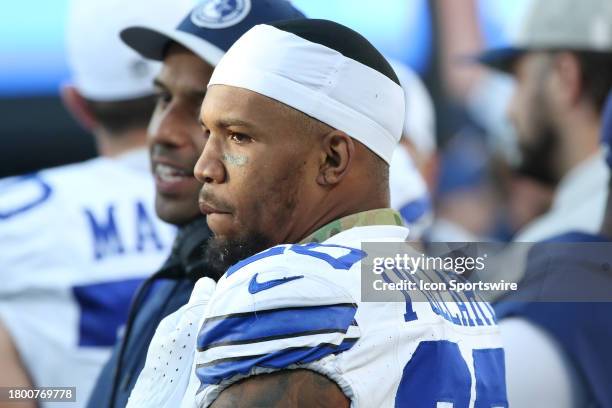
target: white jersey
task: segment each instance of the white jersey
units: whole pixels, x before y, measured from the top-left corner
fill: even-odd
[[[603,221],[608,193],[610,171],[605,161],[604,151],[599,151],[578,165],[563,177],[556,190],[551,209],[518,232],[513,241],[520,242],[538,242],[571,231],[582,231],[590,233],[597,233]]]
[[[84,406],[101,368],[109,357],[118,333],[125,320],[133,292],[144,278],[157,270],[169,252],[175,229],[157,219],[153,206],[154,189],[146,151],[138,150],[113,159],[99,158],[76,164],[46,170],[33,174],[0,180],[0,307],[0,319],[9,331],[35,386],[76,386],[77,403],[66,403],[71,408]],[[61,407],[62,403],[53,403],[48,406]]]
[[[182,319],[191,323],[190,327],[160,327],[156,336],[167,338],[162,345],[152,343],[145,367],[130,398],[128,407],[209,407],[225,387],[247,376],[287,369],[309,369],[322,374],[335,381],[350,400],[352,407],[507,407],[505,387],[503,352],[493,311],[487,303],[463,304],[432,304],[425,302],[361,302],[360,278],[361,242],[403,241],[409,232],[402,226],[379,226],[352,227],[320,243],[276,246],[238,263],[221,278],[216,286],[205,277],[191,296],[206,304],[206,314],[196,341],[193,326],[198,318]],[[197,346],[192,364],[185,356],[184,349]],[[192,376],[188,383],[183,372],[190,367]],[[457,316],[468,316],[462,326]],[[174,315],[173,323],[181,319]]]

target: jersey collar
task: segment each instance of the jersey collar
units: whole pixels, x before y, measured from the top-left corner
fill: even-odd
[[[301,241],[300,244],[310,243],[314,242],[319,243],[325,241],[335,235],[346,230],[357,227],[381,225],[404,226],[400,214],[395,210],[388,208],[381,208],[352,214],[333,221],[327,224],[314,232]]]

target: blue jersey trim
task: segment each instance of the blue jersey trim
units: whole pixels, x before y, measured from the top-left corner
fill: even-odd
[[[0,211],[0,220],[5,220],[17,215],[28,211],[40,205],[49,199],[53,191],[50,185],[45,182],[37,173],[20,176],[10,183],[13,184],[28,182],[28,181],[37,183],[40,190],[40,195],[32,201],[16,208],[5,211]]]
[[[282,369],[295,364],[304,364],[319,360],[329,355],[341,353],[349,349],[356,343],[357,339],[347,339],[338,345],[323,343],[313,347],[304,347],[288,348],[267,354],[217,360],[204,364],[197,365],[196,369],[196,373],[201,382],[201,387],[205,387],[213,384],[218,384],[225,379],[229,379],[237,375],[247,375],[254,367],[258,367],[276,369]]]
[[[413,223],[417,221],[427,213],[431,210],[431,205],[429,197],[425,196],[414,200],[401,207],[399,211],[401,215],[405,222],[409,223]]]
[[[338,332],[345,333],[353,321],[357,308],[355,304],[338,304],[334,305],[265,310],[226,316],[221,319],[207,319],[199,333],[197,341],[198,350],[202,351],[229,343],[242,343],[264,341],[269,338],[295,337],[297,333],[320,332]]]

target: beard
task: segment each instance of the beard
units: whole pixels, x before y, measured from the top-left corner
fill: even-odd
[[[533,103],[529,119],[532,136],[530,143],[524,143],[519,145],[522,158],[519,166],[517,170],[521,174],[533,179],[545,185],[553,187],[557,185],[560,180],[556,163],[559,153],[560,135],[552,120],[552,115],[549,102],[542,86],[533,94]]]
[[[228,268],[240,261],[247,258],[272,246],[271,239],[260,233],[253,233],[246,237],[233,239],[212,237],[209,240],[204,253],[204,260],[208,271],[217,280],[226,272]]]
[[[259,194],[262,198],[251,204],[253,212],[248,218],[252,220],[258,220],[267,219],[266,215],[274,214],[274,225],[266,228],[260,225],[256,226],[250,226],[244,225],[244,233],[239,237],[212,237],[209,241],[204,254],[204,260],[209,270],[219,278],[234,264],[264,250],[285,242],[285,237],[274,237],[273,230],[290,224],[297,205],[301,180],[303,176],[303,164],[298,161],[290,161],[289,168],[279,172],[279,176],[274,180],[269,181],[265,194]],[[230,208],[235,211],[234,207],[226,203],[220,203],[212,196],[203,193],[200,195],[221,208]],[[261,232],[263,229],[266,233]]]
[[[556,170],[555,160],[558,152],[558,137],[556,132],[550,127],[540,129],[537,136],[536,142],[529,145],[520,145],[522,160],[517,170],[519,174],[526,176],[548,186],[555,187],[561,179]]]

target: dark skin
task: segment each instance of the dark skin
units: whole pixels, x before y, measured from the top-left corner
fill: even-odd
[[[183,225],[202,215],[196,202],[201,185],[193,175],[193,168],[204,146],[204,141],[198,119],[200,107],[205,94],[206,86],[214,68],[180,45],[174,44],[169,49],[165,57],[163,67],[155,82],[158,98],[156,107],[148,129],[148,142],[156,185],[156,213],[165,221],[175,225]],[[160,163],[175,172],[174,177],[165,179],[158,173]]]
[[[338,408],[349,407],[350,403],[336,384],[324,376],[308,370],[290,370],[256,376],[236,383],[224,390],[211,406],[211,408],[224,408],[247,407],[255,408],[284,407],[307,408],[324,408],[328,407]]]
[[[297,242],[327,223],[347,215],[372,209],[388,207],[388,186],[372,175],[378,171],[373,168],[378,160],[372,152],[343,132],[324,126],[311,126],[302,122],[304,115],[276,101],[248,90],[216,84],[209,89],[201,110],[201,118],[206,145],[195,167],[195,176],[203,185],[200,195],[201,209],[208,213],[207,220],[216,237],[235,237],[256,232],[268,235],[270,245]]]
[[[388,206],[388,167],[367,148],[343,132],[313,120],[301,113],[274,100],[245,89],[215,84],[209,88],[203,103],[200,116],[206,144],[193,173],[203,185],[200,195],[200,206],[216,239],[248,238],[256,233],[265,234],[269,245],[297,242],[329,222],[354,213]],[[317,373],[303,370],[286,370],[274,374],[254,376],[232,385],[220,394],[212,407],[348,407],[351,403],[334,382]]]

